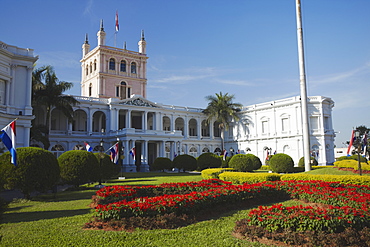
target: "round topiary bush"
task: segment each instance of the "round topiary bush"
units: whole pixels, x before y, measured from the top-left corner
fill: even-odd
[[[103,181],[101,180],[104,179],[109,179],[119,173],[121,168],[119,165],[112,162],[109,155],[102,153],[94,153],[94,154],[98,161],[99,166],[98,167],[97,177],[99,182]],[[100,160],[102,158],[101,162],[100,164]]]
[[[58,160],[59,164],[61,177],[65,183],[71,184],[77,187],[82,184],[89,182],[93,182],[98,180],[99,178],[98,174],[99,170],[99,164],[98,160],[93,153],[82,150],[72,150],[66,152],[59,156]]]
[[[278,173],[282,173],[291,172],[294,168],[294,162],[292,158],[288,155],[287,154],[279,153],[279,154],[272,155],[274,156],[270,159],[269,165],[272,171]]]
[[[192,171],[197,169],[197,160],[192,156],[185,154],[181,154],[183,155],[179,155],[173,159],[173,166],[179,169],[180,171],[181,169],[185,172],[186,171]]]
[[[262,165],[262,164],[259,158],[256,156],[252,154],[237,154],[232,157],[229,162],[229,167],[241,172],[248,172],[259,169]]]
[[[222,163],[220,159],[216,154],[210,153],[203,153],[198,157],[197,162],[198,168],[201,170],[209,168],[220,168]]]
[[[311,168],[313,166],[317,166],[318,164],[317,159],[316,161],[315,157],[311,156],[310,159],[311,163],[310,164]],[[301,157],[298,163],[298,167],[305,167],[304,161],[304,157]]]
[[[167,169],[167,170],[171,170],[173,167],[173,163],[169,158],[165,157],[157,157],[152,165],[150,166],[153,171],[161,170],[163,171]]]
[[[26,198],[30,198],[30,193],[34,191],[45,192],[53,188],[59,182],[60,176],[60,171],[57,159],[51,152],[41,148],[31,147],[23,147],[21,148],[17,148],[17,167],[10,163],[11,157],[9,152],[0,155],[0,179],[4,188],[9,189],[18,189],[23,193]]]

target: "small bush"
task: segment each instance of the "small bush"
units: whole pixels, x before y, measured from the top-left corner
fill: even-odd
[[[270,167],[273,172],[280,173],[292,172],[294,166],[294,162],[292,158],[289,155],[281,153],[280,153],[273,155],[273,156],[270,161]]]
[[[202,178],[207,179],[219,179],[219,175],[224,172],[227,171],[231,171],[234,169],[232,168],[212,168],[210,169],[206,169],[202,170],[201,174]]]
[[[358,155],[352,155],[350,156],[342,156],[337,158],[336,161],[349,160],[356,160],[357,162],[358,158]],[[367,163],[367,159],[365,157],[361,156],[360,157],[360,162],[364,162]]]
[[[197,169],[197,160],[192,156],[185,154],[181,154],[183,155],[179,155],[173,159],[173,166],[180,170],[182,169],[184,172],[187,171],[192,171]]]
[[[60,176],[60,172],[57,159],[55,157],[51,152],[40,148],[32,147],[25,147],[21,148],[17,148],[17,167],[10,163],[10,153],[6,152],[0,156],[0,175],[3,186],[7,189],[19,189],[24,194],[26,198],[30,198],[30,193],[34,191],[45,192],[53,188],[58,183]]]
[[[94,153],[94,154],[98,161],[99,166],[98,171],[98,180],[100,181],[103,179],[109,179],[119,173],[121,168],[119,165],[112,162],[109,155],[100,153]],[[103,157],[101,161],[101,167],[100,165],[100,161],[101,157]]]
[[[312,167],[313,166],[317,166],[318,164],[317,159],[316,161],[315,157],[311,156],[310,159],[311,164],[310,162],[311,169]],[[298,167],[305,167],[304,161],[304,157],[301,157],[298,163]]]
[[[201,170],[208,168],[217,168],[221,167],[222,162],[219,157],[215,154],[211,153],[203,153],[198,157],[197,162],[198,168]]]
[[[259,158],[256,156],[252,154],[236,154],[238,155],[234,155],[229,162],[229,167],[241,172],[246,172],[255,170],[259,169],[262,165],[262,164]]]
[[[59,156],[58,160],[60,168],[61,173],[61,177],[65,183],[71,184],[77,187],[82,184],[90,182],[96,182],[99,178],[98,173],[99,169],[99,165],[98,160],[93,153],[82,150],[72,150],[66,152]]]
[[[154,162],[151,166],[151,170],[155,171],[162,170],[162,171],[166,170],[170,170],[174,167],[173,164],[173,163],[169,158],[165,157],[157,157]]]

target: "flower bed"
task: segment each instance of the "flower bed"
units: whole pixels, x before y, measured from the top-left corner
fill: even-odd
[[[344,233],[348,235],[361,229],[367,229],[370,225],[370,186],[343,184],[338,182],[308,181],[293,180],[289,181],[271,181],[252,184],[236,185],[216,179],[211,179],[198,182],[164,184],[157,186],[113,186],[103,188],[97,192],[94,199],[97,219],[104,222],[115,220],[132,219],[136,217],[149,219],[169,215],[183,217],[207,208],[211,210],[218,205],[232,204],[237,202],[248,201],[258,198],[267,198],[273,201],[288,195],[291,198],[301,200],[311,204],[302,206],[286,207],[279,203],[269,207],[261,206],[256,209],[251,210],[247,218],[238,222],[234,231],[244,236],[253,236],[256,232],[273,233],[280,233],[285,232],[284,239],[292,232],[306,234],[316,232],[331,234]]]

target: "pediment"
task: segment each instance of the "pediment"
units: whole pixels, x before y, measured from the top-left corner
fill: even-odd
[[[154,103],[146,99],[139,97],[134,97],[120,102],[119,104],[128,105],[138,106],[147,107],[151,107],[158,108],[158,106]]]

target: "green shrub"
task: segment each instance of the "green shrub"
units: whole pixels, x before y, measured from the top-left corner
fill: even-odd
[[[234,155],[229,162],[229,167],[241,172],[246,172],[255,170],[259,169],[262,165],[262,164],[259,158],[256,156],[252,154],[236,154],[238,155]]]
[[[251,183],[255,183],[267,181],[279,181],[281,176],[280,174],[272,173],[255,173],[235,172],[228,172],[226,171],[220,174],[219,175],[219,179],[225,181],[231,182],[235,184]]]
[[[10,163],[10,154],[8,151],[0,156],[0,173],[2,184],[6,189],[18,189],[23,193],[26,198],[30,198],[30,193],[34,191],[45,192],[53,188],[58,183],[60,176],[60,172],[57,159],[51,152],[40,148],[32,147],[24,147],[22,148],[17,148],[17,167]]]
[[[151,170],[155,171],[162,170],[162,171],[166,170],[170,170],[174,167],[173,163],[169,158],[165,157],[157,157],[151,166]]]
[[[353,155],[349,156],[342,156],[337,158],[336,161],[349,160],[354,160],[358,161],[358,155]],[[361,156],[360,157],[360,162],[364,162],[367,163],[367,159],[365,157]]]
[[[208,168],[217,168],[221,167],[222,162],[220,158],[216,154],[210,153],[203,153],[198,157],[197,162],[198,168],[201,170]]]
[[[270,167],[273,172],[280,173],[290,172],[293,171],[294,163],[293,159],[288,155],[287,154],[280,153],[273,155],[273,156],[270,161]]]
[[[206,169],[202,170],[201,174],[202,178],[207,179],[219,179],[219,175],[224,172],[227,171],[231,171],[234,169],[232,168],[212,168],[210,169]]]
[[[270,171],[270,166],[268,165],[262,165],[259,169],[259,170]]]
[[[98,181],[102,182],[100,181],[103,179],[108,179],[114,176],[118,175],[118,172],[119,174],[121,168],[119,165],[112,162],[109,155],[101,153],[94,153],[94,154],[98,161],[99,166],[98,167]],[[101,161],[101,164],[100,162],[100,158],[103,157]]]
[[[339,182],[344,184],[348,184],[365,185],[370,186],[370,176],[349,175],[316,175],[304,173],[299,173],[301,174],[286,174],[281,176],[281,180],[319,180],[329,182]]]
[[[98,180],[99,163],[98,160],[93,153],[82,150],[72,150],[66,152],[59,156],[58,160],[60,168],[61,177],[65,183],[71,184],[77,187],[82,184],[89,182],[93,182]]]
[[[312,167],[313,166],[317,166],[318,164],[317,159],[316,161],[315,157],[311,156],[310,159],[311,164],[310,162],[311,169]],[[298,167],[305,167],[304,161],[304,157],[301,157],[298,163]]]
[[[220,156],[219,157],[221,161],[221,168],[226,168],[230,166],[228,164],[231,158],[232,157],[226,156],[224,161],[224,156],[222,155]]]
[[[356,160],[351,159],[343,160],[334,162],[334,166],[336,167],[345,168],[353,168],[354,170],[358,170],[358,161]],[[370,170],[370,165],[364,162],[361,162],[361,169],[364,170]]]
[[[179,155],[173,159],[173,166],[180,170],[182,169],[184,172],[187,171],[192,171],[197,169],[197,160],[192,156],[185,154],[181,154],[183,155]]]

